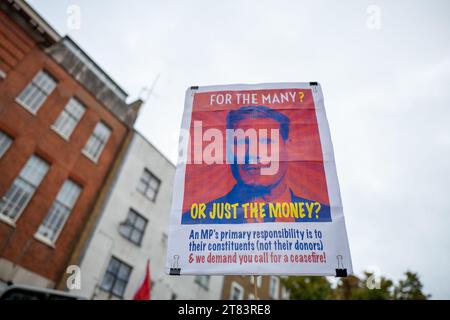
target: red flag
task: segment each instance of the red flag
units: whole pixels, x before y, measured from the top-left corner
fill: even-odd
[[[147,260],[146,270],[146,274],[144,279],[141,285],[134,295],[133,300],[150,300],[150,271],[149,260]]]

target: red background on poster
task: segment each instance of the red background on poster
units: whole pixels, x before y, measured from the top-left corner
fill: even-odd
[[[280,161],[290,161],[287,176],[288,185],[295,195],[324,204],[329,205],[329,201],[326,183],[318,125],[311,90],[301,89],[274,89],[272,90],[232,91],[222,91],[202,93],[196,93],[193,100],[193,104],[190,128],[191,140],[189,146],[192,156],[194,148],[199,147],[193,139],[194,135],[193,127],[194,121],[202,121],[203,131],[209,128],[216,128],[222,131],[225,138],[226,118],[228,111],[255,104],[237,104],[234,98],[231,104],[210,105],[210,94],[258,93],[258,95],[267,94],[278,94],[295,91],[305,93],[300,102],[299,94],[294,103],[290,102],[272,104],[264,103],[256,104],[272,108],[284,114],[290,119],[289,136],[287,143],[288,159],[280,159]],[[187,163],[185,176],[184,197],[182,212],[188,211],[193,203],[206,203],[222,196],[230,191],[236,182],[231,172],[229,164],[201,164]],[[203,142],[203,150],[210,142]],[[225,142],[223,152],[225,156]]]

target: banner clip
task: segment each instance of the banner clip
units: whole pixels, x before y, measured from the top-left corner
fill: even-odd
[[[169,276],[170,275],[180,275],[181,269],[180,267],[179,269],[179,255],[174,255],[173,257],[173,261],[172,268],[170,268]]]
[[[336,257],[338,262],[337,264],[336,273],[336,277],[347,277],[347,270],[348,269],[344,268],[342,261],[343,257],[342,255],[337,255]]]

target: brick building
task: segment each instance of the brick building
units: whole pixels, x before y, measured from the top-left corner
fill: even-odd
[[[142,101],[126,104],[127,95],[105,72],[68,37],[62,37],[45,22],[26,2],[18,0],[1,0],[0,5],[0,281],[54,287],[63,279],[66,268],[78,243],[80,235],[92,218],[98,197],[103,193],[112,172],[132,134],[132,128]]]
[[[255,300],[255,284],[253,276],[230,275],[224,277],[224,281],[222,293],[222,300]],[[256,276],[256,287],[258,299],[263,300],[270,300],[289,299],[289,292],[282,284],[281,278],[284,276]]]

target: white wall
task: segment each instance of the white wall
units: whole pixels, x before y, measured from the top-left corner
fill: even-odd
[[[152,289],[152,299],[171,299],[173,292],[180,299],[220,299],[223,281],[223,277],[211,277],[208,291],[194,282],[194,276],[171,276],[165,275],[164,270],[166,255],[166,246],[163,242],[163,235],[168,233],[169,220],[173,181],[175,171],[175,167],[138,133],[135,133],[124,161],[114,183],[108,199],[93,234],[81,263],[81,290],[73,290],[74,293],[81,294],[89,298],[107,298],[106,294],[99,289],[105,271],[112,255],[132,266],[133,268],[124,296],[125,299],[131,299],[144,278],[146,262],[149,257],[151,278],[155,283]],[[149,220],[140,248],[119,234],[119,224],[125,220],[130,207]],[[162,181],[155,204],[136,190],[138,182],[145,168],[148,169]]]
[[[14,264],[10,261],[0,257],[0,277],[4,282],[8,281],[12,281],[16,285],[28,285],[45,288],[54,288],[55,285],[54,282],[40,275],[22,267],[19,265]]]

